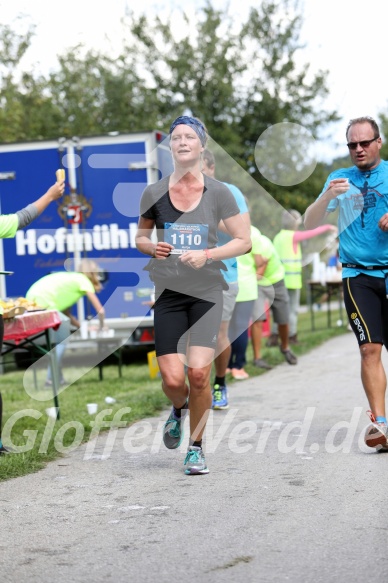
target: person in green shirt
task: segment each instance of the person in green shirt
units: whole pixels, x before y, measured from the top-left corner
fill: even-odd
[[[15,237],[17,231],[27,226],[48,207],[50,203],[58,199],[63,195],[65,186],[65,180],[60,180],[48,189],[46,193],[23,209],[8,215],[0,215],[0,238],[11,238]],[[0,394],[0,455],[9,451],[3,446],[1,438],[3,404],[1,392]],[[0,354],[1,354],[4,335],[4,330],[3,309],[0,304]]]
[[[255,227],[251,225],[250,233],[251,237],[252,247],[250,252],[237,258],[238,278],[238,292],[228,332],[231,345],[231,353],[229,361],[228,368],[232,376],[236,380],[242,380],[249,378],[249,374],[243,369],[246,362],[246,351],[248,343],[248,333],[252,310],[258,295],[256,272],[262,260],[260,255],[261,245],[261,235],[259,230]]]
[[[80,323],[71,312],[71,308],[83,297],[87,297],[98,315],[101,330],[103,328],[105,314],[104,309],[97,296],[102,287],[99,277],[99,267],[94,261],[84,258],[79,263],[78,271],[71,271],[55,272],[42,277],[32,285],[26,293],[26,298],[44,308],[58,310],[62,322],[70,322],[74,327],[79,328]],[[67,384],[63,376],[61,367],[69,333],[69,326],[61,325],[57,331],[52,331],[51,338],[56,347],[56,354],[61,384]],[[50,366],[47,371],[46,385],[52,385],[51,372]]]
[[[274,321],[277,323],[280,342],[280,350],[288,363],[293,365],[297,364],[297,358],[294,353],[290,350],[289,343],[289,298],[284,280],[285,270],[278,254],[272,242],[268,237],[261,235],[261,247],[260,252],[261,258],[261,262],[257,272],[258,297],[253,308],[252,317],[251,335],[255,366],[266,369],[271,368],[269,364],[261,358],[261,352],[262,330],[263,322],[266,318],[265,302],[269,302]]]

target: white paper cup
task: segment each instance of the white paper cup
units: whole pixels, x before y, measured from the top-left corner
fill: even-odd
[[[83,339],[87,339],[88,337],[88,323],[87,321],[83,321],[81,324],[80,333],[81,331],[81,338]]]
[[[87,405],[87,409],[89,414],[92,415],[96,413],[97,413],[98,408],[98,404],[94,403],[88,403]]]
[[[57,408],[55,407],[49,407],[51,408],[47,408],[46,411],[47,415],[52,418],[57,418]]]
[[[107,330],[103,330],[100,334],[102,338],[110,338],[114,337],[115,333],[115,330],[113,329],[109,329]]]

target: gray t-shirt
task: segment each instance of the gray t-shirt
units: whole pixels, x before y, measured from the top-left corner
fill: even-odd
[[[189,245],[191,249],[214,248],[217,243],[217,228],[220,221],[239,214],[239,210],[234,197],[230,191],[223,183],[204,175],[204,190],[201,200],[193,210],[184,212],[175,208],[169,196],[169,175],[153,185],[147,186],[143,193],[140,204],[140,212],[142,217],[154,220],[156,228],[158,240],[163,241],[167,240],[177,247],[181,246],[185,250]],[[219,269],[226,269],[221,261],[215,261],[199,270],[193,270],[190,266],[186,266],[180,262],[179,256],[172,255],[165,260],[151,260],[146,267],[155,283],[166,286],[167,280],[172,284],[170,288],[185,293],[200,289],[208,289],[214,285],[219,284],[226,285]],[[180,230],[181,224],[185,227]],[[197,247],[195,241],[199,241]]]

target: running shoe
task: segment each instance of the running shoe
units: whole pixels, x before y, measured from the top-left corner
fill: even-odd
[[[372,412],[367,410],[367,414],[371,421],[371,425],[369,425],[366,431],[364,438],[365,443],[368,447],[375,448],[378,450],[388,451],[388,427],[385,423],[381,423],[377,422]]]
[[[175,449],[179,447],[183,439],[184,432],[183,429],[184,421],[187,414],[188,410],[187,408],[181,410],[181,417],[179,418],[175,417],[174,412],[174,406],[171,411],[170,415],[166,422],[164,426],[163,433],[163,441],[166,448],[171,449]]]
[[[228,399],[228,394],[227,387],[217,384],[215,384],[213,388],[213,395],[212,408],[218,410],[227,409],[229,408]]]
[[[189,446],[186,457],[184,461],[185,469],[185,474],[190,475],[197,475],[208,474],[209,470],[207,467],[205,457],[201,447],[193,446]]]

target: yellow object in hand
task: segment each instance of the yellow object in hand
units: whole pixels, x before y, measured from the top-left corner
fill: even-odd
[[[56,172],[56,177],[58,182],[59,182],[65,179],[65,170],[63,169],[58,169]]]

